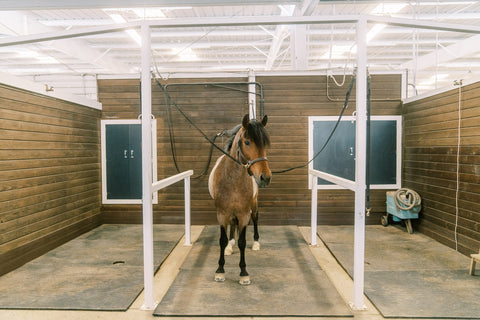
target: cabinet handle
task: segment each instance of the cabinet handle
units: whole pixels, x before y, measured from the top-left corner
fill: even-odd
[[[134,156],[134,150],[129,150],[131,151],[130,154],[130,158],[132,158],[133,160]]]
[[[129,151],[125,150],[124,151],[124,158],[127,159],[128,158],[127,153]]]

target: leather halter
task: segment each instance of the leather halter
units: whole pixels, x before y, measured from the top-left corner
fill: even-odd
[[[249,175],[251,176],[253,175],[250,170],[250,167],[254,164],[260,161],[268,161],[268,158],[266,157],[261,157],[251,160],[250,160],[243,154],[240,142],[240,139],[239,141],[237,151],[238,156],[238,160],[241,164],[242,166],[246,168]],[[246,162],[247,163],[242,163],[244,162],[240,159],[243,158]]]

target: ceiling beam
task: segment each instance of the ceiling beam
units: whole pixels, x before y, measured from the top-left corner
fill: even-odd
[[[417,70],[426,69],[430,67],[438,65],[461,58],[465,57],[469,57],[473,54],[480,52],[480,47],[477,45],[480,41],[480,35],[476,35],[471,37],[464,40],[459,41],[453,44],[446,47],[441,47],[432,52],[410,61],[401,65],[400,68],[402,69]]]
[[[139,21],[102,26],[52,32],[23,36],[0,38],[0,47],[5,46],[45,41],[86,36],[126,30],[134,28],[139,28],[142,23],[146,24],[153,28],[171,28],[194,27],[240,26],[265,25],[300,24],[341,24],[356,23],[361,16],[355,15],[331,15],[329,16],[273,17],[271,16],[231,17],[195,18]],[[433,29],[437,30],[480,34],[480,26],[420,21],[411,19],[397,19],[388,17],[372,16],[363,16],[370,22],[387,24],[411,28]]]
[[[307,64],[306,51],[306,26],[304,25],[297,26],[297,25],[292,26],[286,25],[278,25],[276,28],[272,44],[270,48],[266,63],[266,70],[271,70],[278,56],[284,40],[290,34],[291,55],[295,58],[295,68],[306,69]],[[319,0],[303,0],[302,3],[293,8],[292,12],[286,12],[286,10],[282,10],[282,16],[298,16],[311,15]]]
[[[301,2],[301,0],[290,0],[286,1],[268,0],[235,0],[226,2],[225,0],[138,0],[84,0],[80,1],[76,0],[52,0],[30,1],[6,0],[0,0],[0,8],[3,10],[34,10],[57,9],[107,8],[121,8],[144,7],[167,7],[172,6],[176,7],[183,6],[223,6],[227,4],[231,6],[238,5],[276,5],[280,3],[287,3],[292,4]]]
[[[102,54],[102,52],[90,47],[86,41],[81,39],[65,39],[61,41],[51,41],[47,46],[83,61],[88,62],[97,66],[105,69],[110,72],[117,73],[119,72],[124,73],[130,72],[130,67],[121,62]],[[0,25],[3,31],[15,36],[19,36],[18,32],[20,32],[24,35],[29,35],[31,31],[38,33],[56,32],[58,29],[46,26],[36,21],[36,17],[34,15],[27,12],[10,11],[8,12],[0,12]]]

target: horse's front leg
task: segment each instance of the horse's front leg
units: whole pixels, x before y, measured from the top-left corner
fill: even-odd
[[[251,209],[251,217],[253,222],[254,228],[254,242],[252,248],[252,250],[256,251],[260,250],[259,236],[258,227],[258,212],[257,199],[258,198],[254,197]]]
[[[240,279],[239,283],[242,285],[248,285],[251,283],[249,275],[246,269],[245,255],[246,241],[246,224],[239,224],[240,234],[239,233],[238,245],[240,252],[240,261],[239,266],[241,270],[240,275]],[[247,222],[248,224],[248,219]]]
[[[255,214],[253,210],[251,215],[254,227],[254,242],[252,248],[252,250],[256,251],[260,250],[259,236],[258,227],[258,211],[255,212]]]
[[[220,282],[226,281],[225,280],[225,273],[224,269],[225,261],[224,252],[226,247],[228,243],[228,239],[225,225],[220,225],[220,229],[221,232],[219,244],[220,242],[220,257],[218,263],[218,267],[215,273],[215,281]]]

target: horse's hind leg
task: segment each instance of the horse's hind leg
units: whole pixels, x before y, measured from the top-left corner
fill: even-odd
[[[226,248],[225,249],[225,255],[231,255],[233,252],[233,247],[235,244],[235,231],[237,228],[238,224],[238,220],[235,218],[231,220],[230,227],[230,235],[228,243]]]
[[[245,255],[246,241],[246,229],[248,222],[249,218],[246,222],[247,223],[241,223],[243,222],[239,221],[239,232],[240,232],[238,241],[238,245],[240,252],[240,261],[239,266],[241,270],[240,275],[240,279],[239,283],[243,285],[248,285],[251,283],[249,275],[246,269]]]
[[[215,281],[220,282],[226,281],[225,280],[225,274],[224,267],[225,263],[224,252],[226,247],[228,243],[228,240],[226,230],[226,226],[222,225],[220,226],[221,232],[220,239],[219,244],[220,242],[220,257],[218,263],[218,267],[215,273]]]

